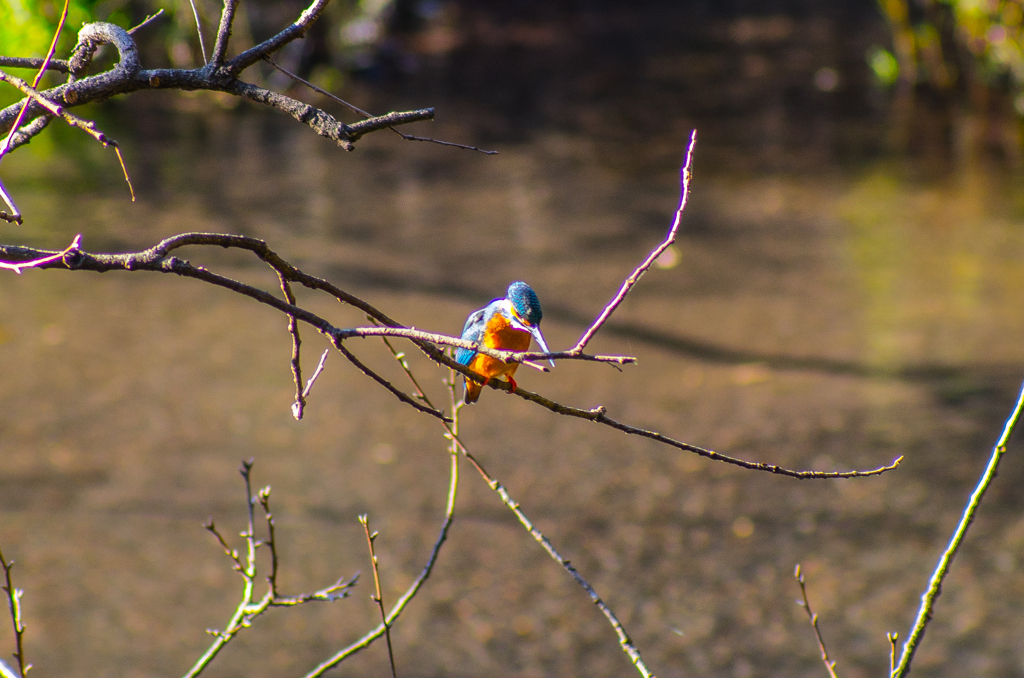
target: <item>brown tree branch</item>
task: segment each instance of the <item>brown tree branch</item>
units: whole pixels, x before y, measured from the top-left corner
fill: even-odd
[[[272,54],[288,43],[303,36],[305,32],[320,16],[330,0],[314,0],[310,6],[306,8],[295,22],[271,38],[243,52],[227,63],[227,69],[231,75],[236,75],[261,59],[266,55]]]
[[[629,291],[664,251],[673,244],[677,236],[682,215],[688,201],[692,161],[697,135],[696,128],[691,132],[691,138],[681,171],[681,187],[680,198],[673,222],[663,242],[653,249],[642,263],[625,279],[616,295],[605,307],[589,328],[585,332],[571,352],[580,353],[625,298]]]
[[[49,105],[41,104],[38,98],[29,97],[0,111],[0,133],[9,133],[9,150],[28,142],[42,127],[28,125],[37,118],[50,112],[53,106],[64,108],[103,101],[117,95],[148,89],[204,90],[226,92],[289,114],[321,135],[330,139],[346,150],[353,150],[353,143],[364,135],[377,130],[433,118],[433,109],[391,113],[362,121],[350,127],[322,110],[291,98],[239,80],[237,76],[244,69],[298,37],[318,18],[327,4],[327,0],[315,0],[293,24],[268,40],[242,53],[226,64],[222,62],[233,17],[233,1],[225,6],[214,54],[222,59],[197,69],[159,69],[143,70],[139,62],[138,49],[130,34],[119,26],[101,22],[86,24],[79,33],[79,40],[67,65],[73,77],[66,83],[38,93]],[[97,47],[102,44],[113,44],[118,51],[120,60],[111,70],[83,78]],[[15,60],[12,65],[24,66],[34,62]]]
[[[226,54],[228,44],[232,31],[234,16],[237,5],[237,0],[224,0],[224,7],[222,12],[213,53],[210,61],[216,66],[222,64]]]
[[[372,371],[342,345],[347,338],[374,336],[401,336],[409,339],[432,360],[471,379],[482,382],[483,378],[468,368],[457,363],[437,345],[444,345],[469,348],[505,360],[546,357],[565,359],[629,362],[635,359],[624,356],[587,356],[571,352],[546,354],[505,352],[493,350],[461,339],[404,327],[364,301],[324,280],[303,273],[271,250],[264,241],[244,236],[201,233],[189,233],[171,237],[144,251],[120,254],[90,254],[73,247],[60,253],[15,246],[0,246],[0,256],[17,259],[7,265],[24,267],[36,260],[43,260],[36,268],[65,268],[98,271],[143,270],[175,274],[200,280],[245,295],[310,325],[327,336],[339,351],[354,365],[410,406],[443,420],[446,415],[415,400]],[[348,329],[337,328],[324,318],[260,289],[218,274],[170,255],[173,250],[189,245],[212,245],[249,250],[274,269],[282,279],[327,292],[340,301],[351,304],[385,326]],[[747,461],[685,443],[659,433],[622,423],[607,416],[604,406],[582,409],[561,404],[521,388],[512,391],[509,383],[495,379],[487,383],[492,389],[510,392],[558,414],[580,418],[602,424],[623,432],[644,437],[700,456],[749,469],[802,479],[836,479],[876,475],[895,469],[902,460],[901,456],[891,464],[873,469],[829,472],[794,470],[767,463]]]

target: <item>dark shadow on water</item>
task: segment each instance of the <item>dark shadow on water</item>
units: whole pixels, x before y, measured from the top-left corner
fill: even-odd
[[[921,363],[887,367],[821,357],[774,354],[730,348],[649,327],[609,320],[602,329],[602,333],[642,342],[650,346],[709,363],[732,365],[759,363],[776,370],[810,371],[826,374],[901,380],[911,382],[962,384],[973,382],[979,371],[1007,373],[1018,366],[1010,364],[1004,366],[988,363],[973,365],[952,365],[936,363]],[[447,283],[439,284],[406,276],[400,276],[377,269],[357,269],[348,266],[330,268],[327,277],[340,284],[394,292],[423,293],[463,300],[469,307],[487,298],[494,291],[477,287]],[[595,320],[569,307],[544,304],[544,315],[578,327],[581,333]],[[966,389],[973,393],[973,387],[946,388],[950,392]]]

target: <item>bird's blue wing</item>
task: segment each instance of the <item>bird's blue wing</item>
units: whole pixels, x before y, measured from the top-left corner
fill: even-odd
[[[461,338],[464,340],[480,343],[483,339],[486,326],[485,315],[487,308],[473,312],[467,319]],[[477,352],[471,349],[457,348],[455,352],[455,360],[460,364],[468,366],[475,356]]]

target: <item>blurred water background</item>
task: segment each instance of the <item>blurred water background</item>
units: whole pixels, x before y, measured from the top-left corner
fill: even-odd
[[[866,56],[891,43],[891,31],[874,3],[487,3],[465,1],[422,4],[419,18],[353,57],[353,73],[319,68],[308,50],[281,57],[361,108],[378,113],[433,105],[438,119],[404,131],[499,150],[497,157],[372,134],[348,154],[277,113],[206,94],[142,93],[82,112],[122,145],[139,201],[131,203],[113,154],[58,124],[3,161],[3,178],[26,216],[25,226],[0,225],[0,241],[60,249],[82,232],[87,251],[136,251],[181,231],[213,231],[257,236],[304,271],[327,278],[411,326],[457,334],[466,316],[521,278],[538,290],[550,347],[568,348],[670,225],[690,130],[699,130],[691,201],[673,254],[650,272],[591,346],[594,352],[637,355],[640,363],[624,370],[564,361],[547,374],[520,369],[520,385],[570,405],[608,407],[609,416],[740,457],[802,469],[874,468],[905,454],[901,469],[881,477],[830,482],[792,480],[715,464],[488,391],[462,418],[463,439],[612,606],[658,676],[821,676],[824,671],[791,572],[801,562],[825,638],[844,678],[883,674],[889,658],[885,632],[907,632],[929,575],[998,434],[1024,374],[1024,218],[1019,125],[1010,95],[981,110],[949,97],[884,85]],[[160,676],[184,673],[236,606],[242,581],[201,523],[211,516],[228,536],[245,527],[239,460],[255,457],[254,483],[272,485],[285,593],[310,590],[363,571],[352,599],[269,613],[230,645],[209,675],[299,676],[377,623],[359,514],[368,513],[375,528],[386,602],[395,600],[425,563],[443,514],[449,461],[439,425],[404,406],[334,354],[300,423],[291,418],[290,342],[283,317],[238,295],[171,275],[29,272],[0,276],[0,542],[23,589],[27,648],[35,676]],[[393,630],[398,673],[402,676],[630,675],[632,668],[603,617],[482,482],[464,468],[455,525],[432,579]],[[1024,676],[1024,528],[1020,445],[1014,444],[946,585],[914,671],[924,676]],[[192,249],[189,260],[273,290],[275,277],[243,254]],[[299,302],[343,327],[366,322],[353,310],[300,290]],[[333,672],[340,676],[387,673],[385,648],[377,644]],[[401,373],[381,344],[349,341],[363,359],[400,383]],[[421,381],[443,403],[443,372],[409,352]],[[307,375],[326,342],[305,331]],[[292,93],[344,117],[344,108],[295,88]],[[9,625],[0,624],[3,653],[14,647]]]

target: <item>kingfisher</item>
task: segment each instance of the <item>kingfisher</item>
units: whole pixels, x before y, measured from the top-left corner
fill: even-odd
[[[542,351],[550,353],[539,327],[542,317],[540,302],[534,290],[525,282],[517,281],[508,286],[506,297],[493,300],[488,306],[473,313],[467,318],[461,339],[476,342],[488,348],[521,352],[529,350],[531,338],[535,340]],[[455,353],[455,361],[471,369],[484,377],[483,385],[466,377],[464,402],[468,404],[477,402],[483,387],[493,377],[504,376],[514,390],[518,387],[513,377],[519,365],[516,361],[509,364],[471,349],[458,348]],[[555,361],[548,359],[553,367]]]

